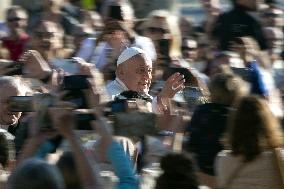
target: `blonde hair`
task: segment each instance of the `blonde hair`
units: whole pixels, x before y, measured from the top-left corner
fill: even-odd
[[[178,17],[170,13],[169,11],[165,10],[153,10],[149,15],[148,20],[146,23],[146,27],[149,27],[153,19],[158,18],[163,19],[164,21],[164,23],[168,29],[171,36],[172,42],[170,47],[169,52],[170,57],[174,58],[175,57],[181,57],[182,55],[180,48],[182,43],[181,34],[181,32],[179,28],[179,21]]]
[[[241,155],[244,157],[245,161],[249,161],[253,160],[263,151],[279,147],[283,147],[283,134],[277,119],[273,115],[268,106],[266,101],[256,96],[248,96],[241,99],[234,112],[229,116],[228,138],[228,142],[232,149],[232,153],[235,155]]]

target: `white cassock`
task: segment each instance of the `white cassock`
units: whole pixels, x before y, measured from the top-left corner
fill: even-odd
[[[127,91],[129,90],[123,82],[118,78],[116,78],[116,79],[108,84],[107,83],[106,89],[107,93],[112,100],[114,100],[115,96],[116,96],[125,91]],[[160,113],[157,106],[157,97],[154,97],[154,98],[148,94],[147,94],[152,100],[152,112],[156,113]]]

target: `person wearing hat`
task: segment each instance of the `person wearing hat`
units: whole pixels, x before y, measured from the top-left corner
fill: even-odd
[[[148,54],[143,50],[137,47],[129,47],[124,50],[120,55],[117,61],[116,78],[115,80],[111,82],[106,86],[107,92],[112,99],[117,95],[124,91],[131,90],[143,93],[150,96],[149,94],[149,89],[151,84],[152,76],[152,61]],[[183,75],[179,73],[176,73],[168,78],[164,86],[158,96],[154,98],[152,104],[152,108],[154,112],[160,112],[168,110],[166,102],[171,98],[179,91],[183,89],[185,80]]]

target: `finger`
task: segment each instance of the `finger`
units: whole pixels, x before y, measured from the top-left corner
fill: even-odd
[[[185,83],[185,79],[181,79],[183,80],[176,81],[172,86],[175,88],[178,86],[186,84]]]
[[[177,72],[175,73],[168,78],[167,81],[171,82],[171,81],[175,80],[175,78],[181,75],[179,72]]]
[[[176,93],[184,89],[185,88],[184,84],[180,84],[182,85],[178,85],[173,91]]]
[[[176,82],[184,79],[184,75],[180,74],[175,74],[177,75],[173,75],[173,77],[169,80],[169,84],[170,83],[172,84]]]

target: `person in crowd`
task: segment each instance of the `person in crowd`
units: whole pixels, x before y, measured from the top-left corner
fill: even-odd
[[[221,5],[220,0],[199,0],[205,13],[205,17],[200,27],[200,31],[205,33],[208,37],[210,37],[214,24],[216,21],[221,12]]]
[[[280,60],[280,55],[284,48],[283,49],[284,42],[283,44],[284,36],[283,32],[281,29],[274,27],[264,27],[265,38],[266,38],[268,45],[268,53],[271,60],[271,66],[273,67],[275,62],[278,60]]]
[[[156,184],[155,189],[163,189],[180,188],[195,189],[199,189],[199,184],[197,176],[195,169],[195,167],[192,160],[188,155],[184,154],[169,153],[160,159],[160,166],[163,172],[156,180]]]
[[[44,59],[45,61],[50,62],[54,59],[58,58],[62,58],[66,56],[63,47],[63,37],[64,33],[63,32],[55,23],[48,21],[43,20],[39,22],[37,26],[35,27],[32,35],[30,36],[32,37],[31,42],[31,49],[33,49],[39,52]]]
[[[200,63],[202,62],[197,62],[197,53],[198,46],[197,41],[192,38],[187,37],[182,39],[182,43],[181,50],[183,58],[184,59],[190,64],[190,66],[196,69],[200,72],[201,72],[205,69],[204,64]]]
[[[96,43],[95,38],[91,36],[93,32],[91,28],[84,24],[80,24],[80,25],[75,26],[74,33],[73,32],[74,42],[74,51],[73,53],[74,57],[79,57],[83,59],[87,62],[90,62]]]
[[[220,141],[223,136],[227,126],[227,122],[228,116],[232,107],[234,103],[248,92],[248,87],[242,79],[235,75],[230,73],[221,73],[214,76],[211,81],[209,87],[211,99],[211,102],[198,106],[195,110],[193,114],[189,124],[187,128],[188,135],[188,141],[185,146],[187,151],[191,152],[194,156],[198,165],[202,182],[214,186],[214,161],[217,153],[224,149],[223,145]],[[211,183],[206,183],[211,181]]]
[[[284,22],[283,14],[283,10],[275,4],[271,4],[264,10],[263,10],[261,15],[260,15],[262,22],[265,27],[276,27],[282,30],[283,30]]]
[[[15,131],[17,130],[19,120],[21,116],[21,112],[11,112],[9,109],[9,98],[12,96],[25,96],[29,93],[31,92],[28,86],[27,86],[22,82],[20,78],[16,78],[11,76],[1,76],[0,79],[0,92],[1,90],[0,99],[0,104],[1,102],[0,111],[0,125],[1,129],[3,129],[8,130],[11,134],[15,135]]]
[[[35,159],[27,159],[27,160],[23,162],[15,169],[11,175],[8,180],[7,187],[9,189],[40,189],[38,188],[47,189],[64,189],[64,182],[62,176],[58,170],[54,165],[51,165],[41,160]]]
[[[42,10],[36,15],[34,15],[31,21],[28,26],[28,31],[31,32],[34,30],[35,26],[39,25],[39,23],[43,20],[50,21],[48,22],[53,22],[59,27],[63,28],[64,33],[68,35],[71,35],[73,31],[74,27],[74,26],[78,24],[78,21],[72,17],[62,11],[61,12],[62,5],[63,7],[64,1],[62,0],[43,0],[41,4],[41,6]]]
[[[146,52],[139,48],[135,47],[127,48],[122,52],[117,61],[116,79],[110,83],[106,86],[108,94],[112,98],[117,95],[124,91],[131,90],[148,94],[151,83],[152,77],[152,63],[151,59]],[[170,77],[166,82],[162,90],[154,101],[156,105],[157,105],[164,110],[166,105],[162,103],[162,100],[172,98],[176,93],[184,88],[184,76],[179,73],[176,73]],[[159,107],[153,107],[154,110],[158,108]]]
[[[232,44],[232,50],[240,54],[240,56],[248,70],[247,74],[241,74],[244,79],[248,81],[251,85],[251,94],[259,95],[267,99],[270,105],[272,112],[278,117],[282,117],[283,113],[282,108],[282,103],[280,98],[278,89],[276,87],[274,79],[272,73],[269,68],[268,68],[263,65],[269,65],[269,58],[266,64],[267,58],[265,53],[264,55],[260,52],[258,44],[252,38],[248,37],[242,37],[240,38],[236,38]]]
[[[184,38],[192,36],[194,32],[194,28],[192,19],[189,18],[184,16],[180,16],[179,19],[179,26],[181,33],[182,38]]]
[[[207,76],[201,73],[197,70],[192,67],[190,67],[189,63],[182,58],[182,54],[181,49],[182,43],[181,34],[178,25],[178,21],[177,17],[165,10],[155,10],[148,16],[148,20],[145,24],[145,35],[152,39],[154,43],[157,53],[157,62],[154,66],[155,71],[154,76],[155,80],[161,80],[160,76],[155,73],[162,73],[161,76],[166,71],[168,67],[182,67],[190,69],[193,74],[200,80],[205,83],[206,83],[208,79]]]
[[[218,41],[220,50],[229,50],[229,46],[233,39],[237,37],[241,37],[248,36],[254,38],[257,42],[261,50],[267,50],[267,45],[261,24],[255,18],[250,15],[248,11],[256,11],[258,8],[258,0],[252,0],[248,1],[246,0],[232,0],[233,5],[233,9],[225,13],[220,15],[214,25],[212,33],[213,38]]]
[[[114,79],[113,78],[116,67],[115,63],[117,59],[120,54],[124,49],[125,48],[131,44],[130,40],[132,37],[131,33],[129,32],[123,23],[120,23],[115,21],[110,23],[104,28],[104,30],[101,35],[97,40],[96,42],[97,46],[94,50],[93,55],[90,62],[94,64],[95,64],[96,68],[104,74],[104,77],[106,81]]]
[[[13,165],[15,160],[15,149],[13,139],[14,141],[14,136],[9,133],[5,130],[4,129],[0,129],[0,185],[1,189],[5,189],[6,187],[6,183],[11,170],[13,169]]]
[[[149,15],[147,20],[145,24],[145,36],[149,37],[154,43],[157,54],[158,61],[157,66],[160,64],[164,64],[167,66],[174,63],[179,64],[181,62],[173,62],[181,58],[181,53],[180,49],[181,45],[181,33],[179,29],[177,17],[165,10],[153,10]]]
[[[135,16],[138,18],[144,18],[148,16],[152,11],[160,9],[168,10],[172,13],[174,12],[177,5],[177,2],[173,0],[154,0],[156,1],[146,0],[142,1],[136,0],[129,0],[132,4],[134,8],[135,12]]]
[[[105,22],[106,27],[102,33],[98,38],[97,46],[95,50],[93,59],[90,62],[95,63],[100,70],[106,65],[110,64],[108,65],[111,67],[115,66],[115,61],[119,55],[125,47],[134,46],[138,47],[146,51],[154,62],[156,59],[156,52],[152,41],[147,37],[136,34],[133,29],[134,27],[134,17],[133,10],[130,4],[124,1],[107,1],[105,9],[106,9],[105,13],[103,17]],[[102,39],[102,41],[99,40]]]
[[[282,165],[282,163],[277,164],[279,159],[279,162],[283,162],[284,158],[283,153],[283,133],[278,122],[269,109],[266,102],[261,98],[254,96],[248,96],[241,99],[236,108],[229,117],[229,124],[227,128],[226,143],[230,150],[225,150],[219,153],[216,160],[216,166],[217,185],[221,188],[233,188],[231,189],[246,188],[248,189],[253,188],[265,189],[272,188],[278,189],[283,188],[283,181],[279,171],[282,167],[277,167]],[[280,148],[281,153],[275,156],[274,152],[275,148]]]
[[[27,21],[28,17],[27,14],[24,9],[19,6],[12,6],[7,10],[6,15],[6,19],[7,25],[9,29],[9,34],[5,37],[1,39],[3,47],[5,47],[9,52],[10,57],[8,58],[14,61],[18,61],[20,57],[26,49],[27,48],[30,37],[25,31],[27,25]]]

